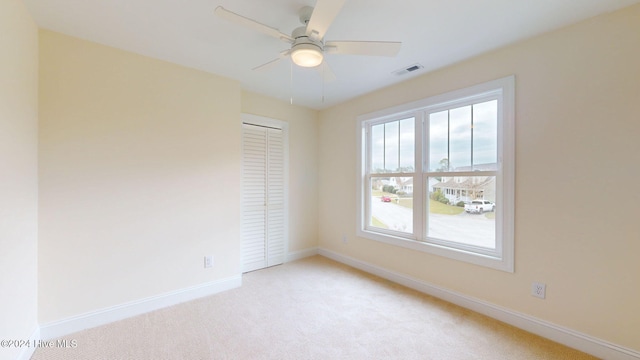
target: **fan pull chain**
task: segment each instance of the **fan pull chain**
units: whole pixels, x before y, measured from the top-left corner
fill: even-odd
[[[322,66],[323,66],[322,71],[321,83],[322,83],[321,87],[322,89],[322,93],[321,102],[324,103],[325,99],[325,77],[326,63],[324,60]]]
[[[290,105],[293,105],[293,61],[290,61]]]

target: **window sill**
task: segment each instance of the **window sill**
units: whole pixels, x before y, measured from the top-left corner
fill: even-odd
[[[455,248],[429,242],[419,241],[391,235],[384,234],[369,230],[358,229],[358,236],[368,239],[413,250],[440,256],[481,266],[511,273],[514,273],[514,268],[513,261],[508,261],[504,256],[500,257],[487,255],[473,252],[467,250]]]

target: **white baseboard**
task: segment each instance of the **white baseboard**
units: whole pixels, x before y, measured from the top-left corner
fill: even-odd
[[[156,310],[188,301],[222,292],[228,290],[241,286],[242,280],[241,274],[232,277],[198,285],[163,294],[142,299],[106,308],[57,321],[41,325],[40,328],[40,337],[44,340],[48,340],[71,334],[80,331]]]
[[[36,327],[32,332],[28,339],[27,338],[29,346],[22,347],[16,359],[19,360],[29,360],[37,348],[36,344],[41,340],[40,333],[40,328]]]
[[[640,352],[617,345],[571,329],[567,328],[515,311],[492,304],[485,301],[452,291],[403,274],[398,273],[319,247],[318,254],[350,266],[402,285],[488,316],[519,328],[603,359],[620,360],[640,360]]]
[[[290,252],[286,255],[285,262],[290,262],[302,259],[308,257],[314,256],[318,254],[318,247],[313,247],[315,248],[311,248],[299,251],[294,252]]]

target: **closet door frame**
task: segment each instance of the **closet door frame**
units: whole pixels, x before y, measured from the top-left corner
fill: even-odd
[[[289,160],[289,125],[287,122],[257,115],[242,113],[240,127],[244,126],[245,124],[281,130],[283,141],[283,163],[284,200],[283,208],[284,206],[283,230],[284,252],[282,262],[285,262],[289,249]],[[272,266],[269,263],[269,248],[265,247],[265,267]],[[252,271],[259,269],[245,270],[242,251],[243,247],[241,243],[241,260],[242,272]],[[241,187],[244,195],[244,182]],[[244,163],[241,170],[244,172]],[[244,138],[243,140],[243,152],[244,150]],[[242,208],[244,212],[244,204]],[[244,128],[243,131],[243,137],[244,135]],[[243,240],[244,236],[240,239]],[[244,179],[244,174],[242,178]]]

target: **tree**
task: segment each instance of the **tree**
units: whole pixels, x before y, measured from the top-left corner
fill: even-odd
[[[440,166],[437,170],[437,171],[441,171],[441,172],[445,171],[449,171],[449,162],[448,158],[444,158],[439,162]]]
[[[398,168],[398,172],[403,173],[407,172],[408,173],[414,172],[414,167],[412,166],[408,166],[404,167],[400,167]]]
[[[449,171],[449,162],[448,158],[443,158],[439,163],[440,166],[436,169],[436,171],[441,172]],[[442,181],[442,177],[436,177],[436,180],[441,181]]]

